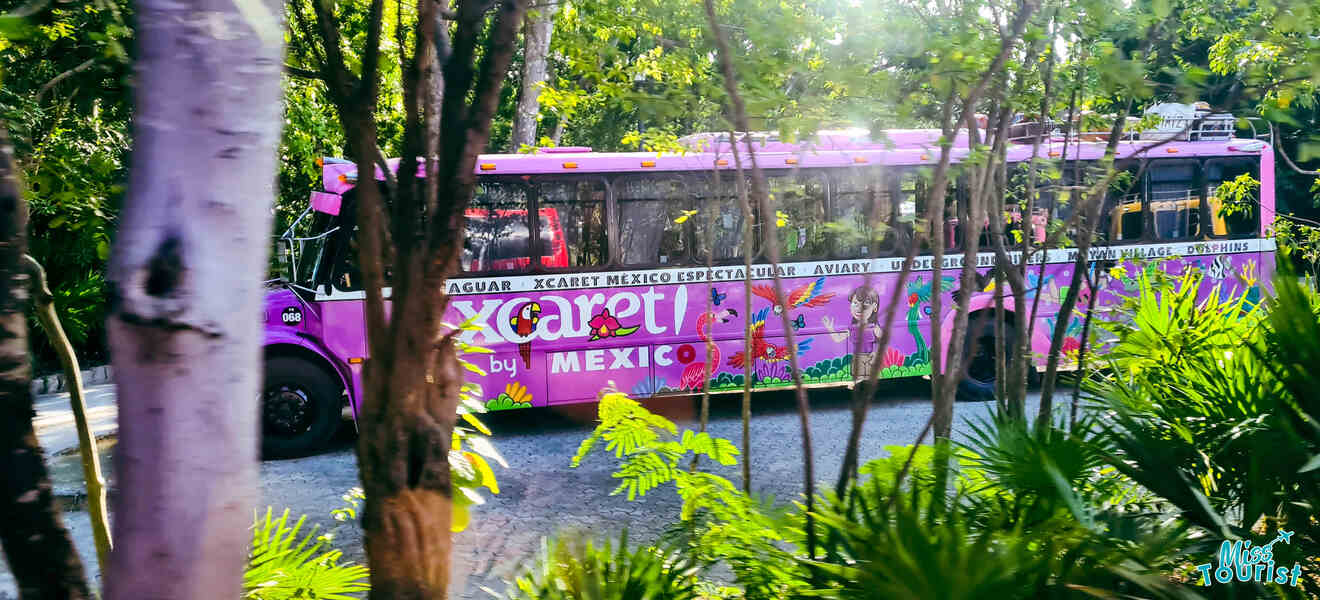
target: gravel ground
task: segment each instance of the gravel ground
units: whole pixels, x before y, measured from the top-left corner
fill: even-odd
[[[660,488],[633,502],[610,494],[617,482],[610,476],[617,462],[608,454],[595,454],[576,470],[567,466],[577,447],[595,425],[594,405],[584,405],[484,415],[485,422],[494,430],[496,446],[510,464],[508,469],[495,468],[502,492],[474,510],[471,527],[456,536],[451,598],[488,598],[504,590],[505,581],[534,560],[542,537],[556,533],[613,536],[626,527],[631,541],[643,542],[655,539],[678,515],[679,502],[670,488]],[[340,524],[330,518],[330,511],[343,505],[342,494],[359,483],[350,435],[346,435],[335,448],[325,454],[301,459],[265,462],[261,469],[263,501],[279,510],[287,507],[294,515],[307,514],[309,522],[332,528],[347,560],[364,561],[357,527]],[[787,503],[798,498],[803,491],[800,426],[792,393],[762,393],[754,397],[752,439],[753,490]],[[930,415],[925,381],[888,383],[869,413],[861,453],[863,460],[886,455],[885,446],[912,444]],[[831,486],[840,465],[850,421],[846,391],[813,391],[811,425],[816,481]],[[739,395],[713,397],[709,432],[740,443]],[[647,407],[674,420],[680,428],[697,426],[696,402],[685,398],[647,403]],[[84,513],[65,513],[87,567],[96,568]],[[955,408],[955,437],[964,419],[988,416],[991,403],[959,403]],[[6,569],[0,568],[0,600],[13,593],[13,581]],[[740,483],[740,466],[716,471]],[[1034,413],[1038,397],[1031,395],[1029,413]]]

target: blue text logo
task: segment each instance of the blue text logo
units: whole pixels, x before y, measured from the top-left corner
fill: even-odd
[[[1283,566],[1276,566],[1273,556],[1272,547],[1279,542],[1289,544],[1293,532],[1280,530],[1277,537],[1266,545],[1253,547],[1250,540],[1226,541],[1222,542],[1216,567],[1211,563],[1199,565],[1195,568],[1200,574],[1201,585],[1210,586],[1214,582],[1225,584],[1232,581],[1285,584],[1295,586],[1301,571],[1300,563],[1294,563],[1290,568]]]

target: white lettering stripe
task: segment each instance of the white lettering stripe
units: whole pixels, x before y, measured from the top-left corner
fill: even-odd
[[[669,284],[693,284],[743,281],[745,268],[740,265],[727,265],[710,268],[700,267],[661,268],[642,270],[530,275],[481,278],[456,278],[446,281],[446,289],[451,296],[462,296],[501,293],[651,286]],[[1275,251],[1274,239],[1238,239],[1094,247],[1089,251],[1091,261],[1215,255]],[[901,256],[885,258],[782,263],[779,268],[781,278],[797,278],[871,273],[880,274],[900,272],[904,260]],[[1076,248],[1049,250],[1045,263],[1066,264],[1076,261]],[[328,295],[317,293],[316,301],[365,299],[365,293],[335,291]],[[770,280],[773,274],[768,264],[752,265],[752,280]],[[913,272],[931,271],[933,267],[931,255],[914,258]],[[944,269],[961,269],[964,255],[959,252],[944,257]],[[978,267],[990,267],[996,264],[994,252],[981,252],[977,256]],[[1008,253],[1015,265],[1021,260],[1021,251]],[[1038,253],[1030,264],[1041,263]]]

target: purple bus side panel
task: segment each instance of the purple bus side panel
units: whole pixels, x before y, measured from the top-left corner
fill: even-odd
[[[637,397],[700,392],[707,372],[710,391],[742,390],[745,362],[751,363],[754,388],[791,386],[787,346],[780,317],[771,304],[770,281],[755,281],[762,293],[753,293],[751,316],[746,314],[743,283],[725,282],[628,287],[455,297],[453,320],[478,315],[486,329],[468,336],[469,341],[490,347],[496,354],[470,356],[488,375],[478,378],[491,409],[591,401],[607,386]],[[786,277],[782,281],[797,347],[798,362],[805,384],[846,384],[878,368],[883,378],[927,375],[931,373],[931,272],[913,273],[899,296],[888,348],[870,358],[882,333],[879,325],[898,278],[891,273],[873,275],[868,293],[861,275]],[[1171,276],[1193,266],[1207,273],[1202,295],[1218,284],[1222,295],[1250,293],[1247,280],[1267,274],[1260,260],[1266,253],[1251,252],[1178,258],[1158,263]],[[1041,273],[1038,264],[1028,268],[1029,304],[1040,294],[1031,346],[1037,363],[1043,367],[1060,304],[1066,295],[1072,271],[1071,264],[1050,264]],[[1113,307],[1136,291],[1137,263],[1124,262],[1123,277],[1114,279],[1103,273],[1098,307]],[[970,300],[972,310],[993,310],[993,286],[988,268],[982,268]],[[1086,299],[1084,293],[1068,323],[1063,348],[1065,360],[1078,349]],[[942,346],[947,348],[952,328],[956,276],[946,276],[943,291]],[[543,312],[530,334],[518,336],[515,317],[524,305],[535,302]],[[742,334],[750,319],[753,330],[751,359],[746,358]],[[862,324],[862,360],[853,359],[857,341],[849,334]],[[1005,298],[1006,310],[1015,310],[1011,298]]]
[[[349,301],[332,301],[320,303],[323,325],[323,338],[327,348],[347,366],[350,382],[349,395],[356,414],[360,414],[360,406],[363,396],[362,366],[360,362],[354,363],[351,359],[367,357],[365,333],[364,301]]]
[[[487,375],[473,376],[489,409],[500,410],[593,400],[608,386],[637,397],[701,392],[703,385],[716,392],[742,390],[745,365],[750,364],[754,389],[791,386],[788,356],[794,351],[805,383],[812,385],[844,385],[878,370],[882,378],[919,376],[931,374],[931,323],[936,320],[944,333],[941,346],[947,348],[953,325],[958,268],[946,268],[941,289],[942,317],[933,320],[931,302],[935,289],[930,271],[913,272],[899,293],[892,323],[882,323],[899,276],[895,273],[873,273],[868,287],[864,274],[818,274],[844,263],[782,266],[785,304],[776,308],[770,279],[754,280],[750,313],[746,308],[745,286],[736,270],[714,283],[674,283],[675,273],[666,274],[667,283],[554,290],[558,276],[536,275],[537,291],[455,295],[445,320],[452,323],[473,319],[483,330],[464,334],[463,339],[494,351],[464,355]],[[1273,269],[1272,251],[1238,251],[1257,242],[1219,246],[1237,252],[1176,258],[1158,263],[1096,262],[1092,268],[1103,269],[1098,307],[1113,307],[1135,293],[1140,268],[1160,268],[1174,276],[1193,266],[1206,274],[1201,297],[1218,285],[1222,296],[1245,293],[1255,301]],[[367,357],[363,300],[321,301],[298,327],[268,326],[267,342],[305,343],[298,329],[321,339],[335,369],[345,377],[356,410],[362,398],[361,364],[351,359]],[[1037,305],[1031,349],[1041,367],[1070,280],[1072,264],[1029,265],[1027,303]],[[993,310],[994,287],[988,267],[982,267],[969,297],[972,311]],[[1065,368],[1079,345],[1085,294],[1068,323],[1063,347]],[[274,323],[293,298],[275,294],[268,301],[267,323]],[[786,311],[797,347],[789,349],[780,314]],[[534,322],[521,319],[529,303],[540,307]],[[891,329],[888,347],[876,352],[885,324]],[[745,353],[744,328],[752,324],[751,355]],[[856,331],[861,335],[861,358],[855,357]],[[600,274],[600,284],[624,275]],[[1014,311],[1012,298],[1005,298],[1005,310]],[[769,271],[754,266],[754,275],[765,276]]]

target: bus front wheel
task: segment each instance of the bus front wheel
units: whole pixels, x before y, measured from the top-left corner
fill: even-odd
[[[266,361],[261,400],[262,434],[262,458],[289,458],[308,455],[325,449],[338,431],[341,418],[340,398],[342,390],[335,380],[319,366],[300,358],[276,356]]]

